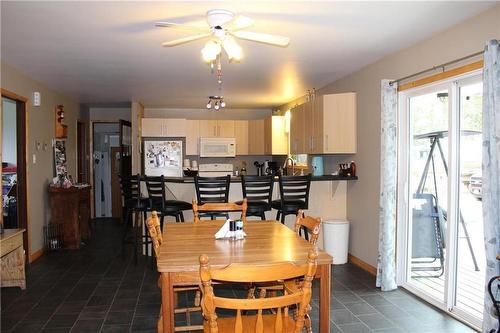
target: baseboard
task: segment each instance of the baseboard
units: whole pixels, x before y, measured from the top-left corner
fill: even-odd
[[[348,261],[354,265],[357,266],[362,269],[375,276],[376,276],[377,272],[377,269],[369,264],[356,257],[349,253],[348,256]]]
[[[44,249],[42,248],[38,250],[29,255],[29,263],[31,263],[36,260],[40,258],[43,254],[44,253]]]

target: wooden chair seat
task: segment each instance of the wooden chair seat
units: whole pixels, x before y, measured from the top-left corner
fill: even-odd
[[[226,318],[218,318],[217,322],[218,328],[218,333],[234,333],[235,329],[236,319],[235,317],[228,317]],[[262,315],[263,323],[263,329],[262,333],[276,333],[275,330],[276,315],[274,314]],[[242,316],[242,325],[243,329],[242,333],[254,333],[257,319],[257,315],[251,315],[247,316]],[[283,325],[281,333],[290,333],[295,331],[295,322],[291,316],[282,315]],[[206,320],[204,323],[204,332],[208,333],[212,332],[210,330],[209,324]]]

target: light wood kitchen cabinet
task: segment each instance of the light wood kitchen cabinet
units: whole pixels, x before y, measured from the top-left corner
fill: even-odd
[[[160,118],[142,118],[142,136],[147,137],[186,137],[186,119]]]
[[[202,137],[217,137],[217,120],[200,120],[199,123],[199,136]]]
[[[264,153],[267,155],[288,155],[288,136],[285,130],[285,116],[271,116],[266,118],[264,122],[264,136],[265,146]]]
[[[302,153],[309,154],[331,154],[356,153],[357,138],[356,123],[356,93],[344,93],[338,94],[322,95],[318,96],[312,101],[307,102],[292,109],[290,131],[291,153],[296,154]]]
[[[199,153],[199,139],[200,135],[199,132],[199,128],[200,120],[186,120],[186,155],[198,155]]]
[[[235,120],[234,123],[234,131],[236,143],[236,155],[249,155],[249,121],[245,120]]]
[[[249,155],[264,155],[264,119],[260,119],[258,120],[250,120],[248,123],[248,143]]]
[[[200,137],[235,137],[234,124],[234,120],[200,120],[199,129],[200,127]]]
[[[227,138],[231,138],[235,137],[235,121],[233,120],[218,120],[217,123],[217,137]]]
[[[306,119],[305,112],[306,109],[303,103],[302,105],[298,105],[291,110],[290,127],[290,152],[293,154],[304,154],[305,152],[305,117]]]

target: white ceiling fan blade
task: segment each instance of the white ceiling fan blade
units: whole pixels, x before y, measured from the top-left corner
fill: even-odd
[[[162,43],[162,46],[169,47],[175,46],[189,42],[204,38],[211,36],[211,33],[203,33],[205,34],[200,34],[186,37],[174,40],[167,42]]]
[[[245,16],[239,15],[234,18],[234,19],[224,26],[227,30],[234,31],[242,30],[252,26],[254,25],[254,21],[250,18]]]
[[[204,32],[208,31],[208,27],[205,21],[196,21],[194,22],[189,22],[186,24],[182,24],[171,22],[156,22],[155,25],[157,27],[162,27],[173,28],[181,30],[191,31]]]
[[[290,42],[290,38],[282,36],[266,34],[247,31],[236,31],[231,33],[232,35],[238,38],[251,41],[259,42],[267,44],[279,46],[284,47],[288,46],[289,42]]]

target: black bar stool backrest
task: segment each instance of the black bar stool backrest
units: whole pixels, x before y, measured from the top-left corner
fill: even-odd
[[[140,176],[138,173],[137,175],[127,176],[119,176],[120,181],[120,185],[123,199],[124,206],[133,206],[140,207]]]
[[[229,191],[231,176],[227,175],[228,176],[216,177],[203,177],[195,176],[195,185],[197,197],[197,203],[200,205],[206,203],[215,202],[219,203],[224,202],[228,202],[229,196]]]
[[[304,210],[308,208],[309,194],[311,179],[311,174],[301,176],[280,176],[279,180],[281,203],[282,201],[282,206],[285,205],[287,201],[303,201],[305,204]]]
[[[274,176],[250,176],[245,175],[241,176],[243,197],[246,198],[249,202],[256,201],[262,201],[270,204],[272,199],[273,188],[274,182]]]
[[[150,203],[150,207],[155,210],[160,210],[162,213],[165,209],[165,203],[166,197],[164,176],[162,175],[160,176],[146,176],[145,179],[148,195]]]

